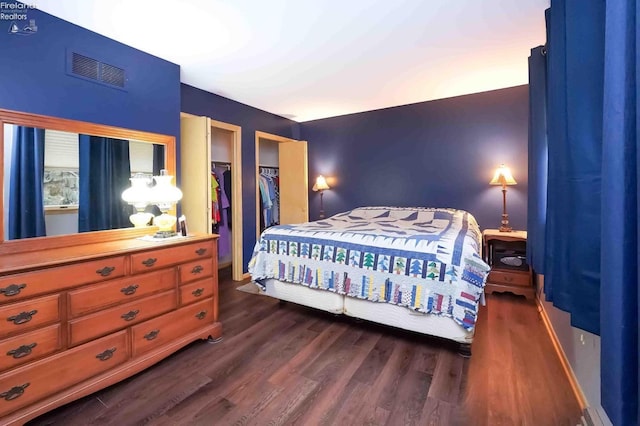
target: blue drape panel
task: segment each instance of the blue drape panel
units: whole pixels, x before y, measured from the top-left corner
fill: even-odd
[[[160,144],[153,144],[153,175],[156,176],[160,175],[160,171],[165,168],[165,146]]]
[[[547,162],[546,88],[546,52],[544,47],[540,46],[531,50],[531,54],[529,58],[529,132],[528,155],[529,160],[528,169],[528,199],[527,228],[528,232],[527,253],[529,263],[537,274],[544,274],[544,251],[546,218]]]
[[[548,89],[548,156],[547,223],[545,243],[545,291],[547,298],[556,306],[571,313],[571,325],[599,334],[600,274],[600,178],[602,139],[602,93],[604,37],[604,1],[557,0],[552,2],[548,23],[547,73]]]
[[[93,136],[79,135],[79,209],[78,213],[79,231],[82,232],[115,229],[132,226],[128,218],[133,209],[123,201],[121,197],[122,192],[130,185],[130,168],[129,141]]]
[[[639,250],[640,209],[638,202],[640,171],[638,128],[640,124],[640,116],[637,104],[640,87],[638,70],[640,32],[638,28],[639,9],[636,1],[608,0],[606,6],[605,61],[604,86],[602,172],[602,223],[601,242],[602,246],[601,267],[603,272],[601,280],[601,375],[602,405],[614,425],[640,425],[638,410],[638,368],[639,342],[638,338],[639,292],[640,278],[638,274]]]
[[[46,236],[43,195],[44,161],[44,144],[45,130],[41,129],[19,126],[14,126],[14,132],[11,164],[9,196],[9,216],[8,239],[16,239],[42,236]]]

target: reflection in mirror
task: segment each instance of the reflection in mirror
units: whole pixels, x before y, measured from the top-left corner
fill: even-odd
[[[4,235],[6,240],[42,236],[63,235],[84,232],[132,227],[129,217],[133,208],[122,200],[122,192],[130,186],[130,178],[135,174],[158,175],[166,164],[165,145],[130,139],[129,140],[49,129],[36,128],[5,123],[3,131],[4,149]]]

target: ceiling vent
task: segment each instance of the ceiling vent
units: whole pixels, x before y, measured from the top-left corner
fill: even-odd
[[[97,60],[71,51],[70,60],[70,72],[72,75],[87,79],[113,87],[121,88],[125,88],[125,70],[118,67],[101,62]]]

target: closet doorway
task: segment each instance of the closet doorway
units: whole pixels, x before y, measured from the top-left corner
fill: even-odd
[[[182,212],[186,215],[189,233],[208,234],[219,234],[218,247],[218,261],[219,267],[231,266],[233,280],[243,280],[242,243],[241,127],[209,118],[181,113],[181,188],[183,192],[183,198],[181,202]]]
[[[256,202],[257,210],[256,221],[257,239],[263,229],[275,224],[287,224],[307,222],[309,217],[308,200],[308,179],[307,142],[291,139],[268,133],[256,131],[255,135],[256,169]]]

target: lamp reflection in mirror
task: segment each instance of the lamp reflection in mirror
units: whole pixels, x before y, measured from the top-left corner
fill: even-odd
[[[320,206],[319,219],[325,219],[325,213],[323,207],[323,191],[331,188],[327,184],[325,177],[321,175],[319,175],[316,180],[315,184],[312,188],[313,191],[320,191]]]
[[[502,185],[503,201],[503,210],[501,224],[499,231],[504,232],[511,232],[512,228],[509,224],[509,220],[506,207],[506,185],[516,185],[517,183],[513,177],[511,173],[510,169],[503,164],[496,170],[492,180],[488,183],[491,185]]]
[[[172,184],[173,176],[167,174],[167,171],[163,169],[159,176],[154,176],[155,185],[151,189],[151,199],[150,204],[156,204],[162,213],[154,218],[154,225],[158,226],[159,230],[155,235],[156,238],[164,238],[176,236],[178,234],[173,230],[176,223],[176,216],[169,214],[170,209],[182,198],[182,191]]]
[[[150,185],[152,180],[150,176],[143,174],[135,174],[130,180],[132,186],[123,191],[122,195],[122,199],[129,204],[133,206],[136,212],[128,217],[135,227],[143,227],[148,225],[153,217],[151,213],[144,212],[146,207],[150,202],[151,198],[151,189]]]

